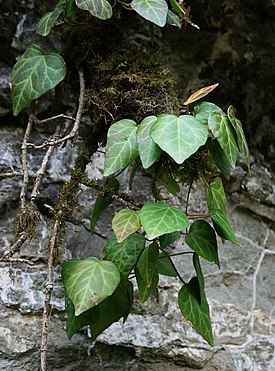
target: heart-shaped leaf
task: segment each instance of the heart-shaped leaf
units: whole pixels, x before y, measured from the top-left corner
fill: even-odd
[[[214,210],[210,210],[212,222],[217,233],[221,238],[232,242],[232,243],[237,245],[241,247],[241,246],[238,240],[235,235],[233,230],[226,216],[222,210],[216,209],[212,209]]]
[[[215,112],[210,115],[208,122],[208,125],[214,136],[218,141],[225,154],[229,161],[230,164],[234,169],[236,162],[239,152],[239,150],[236,142],[234,130],[232,127],[228,117],[221,113]]]
[[[178,294],[178,303],[182,314],[187,320],[191,322],[195,330],[208,342],[210,346],[214,346],[214,341],[212,332],[210,316],[208,303],[205,294],[201,291],[197,277],[195,277],[190,280],[188,284],[184,285],[180,290]],[[198,301],[198,297],[200,297],[200,302]]]
[[[222,181],[220,177],[217,177],[214,181],[210,183],[207,189],[206,195],[206,199],[209,210],[212,209],[219,209],[223,211],[226,216],[227,214],[227,205],[225,193]]]
[[[213,160],[224,176],[225,178],[229,180],[231,172],[232,169],[228,159],[226,156],[217,139],[212,140],[210,137],[207,141],[207,147],[210,153]]]
[[[178,117],[173,115],[160,115],[153,125],[150,134],[152,138],[159,146],[163,150],[169,154],[178,164],[182,164],[187,159],[198,150],[198,148],[206,143],[208,135],[207,127],[201,124],[195,117],[184,115]]]
[[[157,237],[171,232],[180,231],[188,227],[189,223],[188,219],[185,213],[178,208],[172,207],[162,201],[157,203],[148,203],[144,205],[140,211],[140,217],[141,223],[147,235],[148,239],[152,240]]]
[[[177,240],[180,235],[180,231],[175,231],[177,232],[174,232],[160,236],[159,239],[160,245],[162,249],[165,248],[171,244],[175,241]]]
[[[75,315],[77,316],[91,308],[97,305],[113,293],[120,281],[120,274],[116,266],[112,262],[104,260],[99,260],[93,257],[90,257],[84,260],[72,260],[65,263],[62,269],[62,279],[67,293],[70,299],[73,303],[75,307]]]
[[[13,112],[15,116],[19,114],[21,110],[30,104],[34,100],[53,88],[64,79],[66,72],[66,68],[63,60],[58,53],[48,53],[36,45],[30,45],[14,66],[11,75],[12,90],[13,108]]]
[[[159,256],[159,258],[157,264],[157,269],[159,274],[172,277],[177,277],[177,273],[171,261],[171,259],[167,254],[161,253]]]
[[[248,172],[250,175],[250,158],[248,145],[245,136],[242,126],[241,122],[240,120],[236,118],[236,114],[234,109],[233,106],[230,106],[227,112],[229,119],[233,126],[236,132],[237,136],[237,141],[240,152],[244,159],[248,168]]]
[[[140,227],[141,226],[139,216],[139,212],[134,211],[129,209],[124,209],[120,211],[114,216],[114,217],[112,221],[112,227],[116,236],[118,244],[124,240],[130,235],[137,231]]]
[[[170,10],[168,10],[166,22],[167,24],[178,27],[180,29],[182,25],[181,20],[178,15],[173,12]]]
[[[123,279],[126,279],[136,264],[140,255],[143,250],[145,246],[145,240],[144,236],[136,233],[131,235],[121,243],[118,243],[115,237],[108,238],[106,245],[103,252],[104,259],[108,260],[114,263],[120,272]]]
[[[199,255],[208,261],[216,263],[219,267],[219,261],[217,243],[215,231],[213,229],[206,221],[202,220],[196,220],[191,226],[189,232],[186,236],[185,241],[189,247]]]
[[[165,0],[132,0],[131,5],[132,9],[136,11],[139,15],[157,25],[161,27],[162,27],[166,24],[166,20],[168,11],[168,6]]]
[[[195,117],[203,124],[207,124],[210,114],[214,112],[222,112],[221,108],[210,102],[206,102],[204,101],[197,103],[194,107]]]
[[[85,10],[89,11],[92,15],[102,20],[104,20],[108,19],[112,17],[112,7],[110,3],[106,0],[76,0],[76,4],[81,10]]]
[[[142,164],[144,169],[149,168],[159,157],[162,151],[159,147],[151,138],[149,134],[153,124],[158,118],[154,116],[149,116],[144,119],[138,126],[137,131],[137,140],[139,153]]]
[[[136,137],[137,124],[132,120],[124,119],[115,123],[109,128],[107,136],[107,141],[106,148],[107,150],[104,168],[104,176],[108,176],[113,174],[119,170],[123,169],[128,166],[131,162],[137,158],[139,154],[138,149]]]
[[[137,266],[137,268],[141,276],[144,283],[145,283],[147,287],[151,286],[155,271],[157,268],[157,264],[159,255],[159,251],[157,243],[152,243],[150,246],[145,248],[140,257]]]
[[[60,0],[53,11],[47,13],[41,18],[36,27],[36,32],[42,36],[47,36],[50,32],[63,10],[65,6],[65,0]]]
[[[204,97],[214,90],[219,84],[220,83],[218,83],[208,86],[202,88],[193,93],[183,104],[184,105],[188,105]]]

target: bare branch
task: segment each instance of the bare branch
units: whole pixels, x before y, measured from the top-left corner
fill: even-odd
[[[9,261],[10,259],[14,253],[14,252],[19,250],[20,248],[24,243],[27,239],[27,234],[26,232],[22,232],[17,240],[12,244],[8,250],[4,251],[3,255],[1,259],[1,261]]]
[[[16,263],[20,263],[27,264],[33,266],[34,264],[34,262],[27,259],[19,258],[10,258],[8,259],[7,259],[3,260],[5,259],[0,260],[0,262]]]
[[[22,172],[12,171],[14,172],[0,173],[0,180],[6,178],[10,178],[18,176],[22,176],[23,174]]]
[[[75,121],[75,118],[70,116],[68,116],[64,114],[61,114],[48,118],[41,120],[40,120],[36,118],[35,121],[35,125],[36,123],[39,124],[43,124],[57,119],[61,119],[61,118],[70,120]]]

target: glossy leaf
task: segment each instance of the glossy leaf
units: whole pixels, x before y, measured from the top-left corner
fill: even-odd
[[[26,51],[17,62],[13,68],[11,76],[13,107],[13,112],[15,116],[19,114],[21,110],[30,104],[34,100],[53,88],[64,79],[66,72],[66,68],[63,60],[58,53],[48,53],[35,44],[28,47]]]
[[[153,141],[149,135],[151,128],[153,124],[158,118],[154,116],[149,116],[144,119],[138,126],[137,131],[137,141],[139,153],[143,168],[146,169],[150,167],[158,159],[162,152],[159,146]]]
[[[219,209],[223,211],[226,216],[227,214],[227,203],[224,189],[222,181],[220,177],[216,177],[214,181],[210,183],[207,189],[206,195],[206,199],[209,210],[212,209]]]
[[[218,235],[223,239],[230,241],[234,244],[241,246],[238,240],[235,235],[233,230],[226,216],[222,210],[216,209],[212,209],[214,210],[210,210],[211,214],[211,218],[215,229]]]
[[[76,7],[75,0],[67,0],[66,2],[66,6],[65,11],[66,17],[72,17],[74,16],[76,11]]]
[[[198,103],[194,106],[194,110],[195,116],[202,124],[207,124],[210,114],[216,112],[222,112],[221,108],[210,102],[207,102],[203,101]]]
[[[116,266],[111,261],[99,260],[93,257],[89,257],[84,260],[72,260],[65,263],[62,269],[62,279],[67,293],[70,299],[73,303],[75,307],[75,315],[77,316],[100,303],[114,292],[120,281],[120,274]]]
[[[46,13],[40,20],[37,24],[36,28],[36,32],[42,36],[47,36],[50,32],[63,10],[65,5],[65,0],[60,0],[53,11],[51,12]]]
[[[210,316],[209,307],[204,291],[201,296],[199,283],[197,277],[195,277],[190,280],[188,284],[184,285],[180,290],[178,296],[178,303],[182,314],[186,319],[186,320],[190,321],[195,330],[208,342],[210,346],[214,346],[214,341],[212,332]],[[200,302],[197,300],[198,296],[201,298]]]
[[[180,187],[179,185],[169,172],[164,172],[161,170],[159,171],[158,171],[156,175],[157,181],[167,189],[172,195],[176,196],[180,191]]]
[[[215,231],[213,229],[209,224],[209,223],[203,220],[196,220],[191,226],[189,232],[186,236],[185,241],[189,247],[199,255],[208,261],[213,262],[219,266],[219,261],[217,243]]]
[[[175,241],[177,240],[180,235],[180,231],[175,231],[177,232],[174,232],[160,236],[159,239],[160,244],[161,248],[165,248],[171,244]]]
[[[147,285],[144,281],[142,275],[140,274],[138,269],[136,267],[135,272],[135,274],[137,282],[140,298],[141,303],[145,303],[149,296],[153,295],[157,296],[157,288],[159,279],[159,275],[157,269],[155,269],[153,273],[151,286],[149,288]]]
[[[162,201],[157,203],[148,203],[144,205],[140,211],[140,217],[141,223],[147,235],[148,239],[152,240],[156,237],[169,233],[182,230],[188,227],[189,223],[188,219],[185,213],[178,208],[172,207]]]
[[[213,140],[210,137],[207,141],[207,147],[210,153],[213,160],[225,178],[229,180],[231,172],[232,169],[228,159],[225,154],[218,142],[217,139]]]
[[[108,260],[114,263],[118,269],[123,279],[126,279],[136,264],[145,246],[145,240],[144,236],[136,233],[131,235],[121,243],[118,243],[115,237],[108,238],[106,245],[103,252],[104,259]]]
[[[93,235],[96,223],[102,214],[108,207],[113,201],[113,198],[110,196],[98,196],[94,205],[91,218],[91,222],[90,229]],[[107,179],[105,185],[108,189],[116,191],[120,190],[119,189],[119,183],[117,179],[113,177]]]
[[[159,258],[157,264],[157,269],[159,274],[172,277],[177,277],[177,273],[172,263],[171,262],[171,258],[165,254],[163,253],[162,252],[159,256]]]
[[[89,11],[92,15],[102,20],[104,20],[108,19],[112,17],[112,7],[110,3],[106,0],[76,0],[76,4],[81,10],[85,10]]]
[[[137,126],[133,120],[124,119],[115,123],[109,128],[107,136],[107,141],[106,148],[107,150],[104,168],[104,176],[108,176],[113,174],[119,170],[121,170],[128,166],[131,162],[137,158],[139,154],[138,149],[136,138],[136,134]]]
[[[182,25],[181,20],[178,15],[174,13],[170,10],[168,10],[166,22],[167,24],[178,27],[180,29]]]
[[[208,131],[206,127],[199,122],[195,117],[184,115],[178,117],[173,115],[161,115],[153,125],[150,134],[153,140],[158,144],[160,148],[166,152],[179,164],[181,164],[200,148],[199,147],[205,144],[208,136]]]
[[[184,101],[183,105],[188,105],[204,97],[214,90],[219,84],[217,83],[209,86],[207,86],[202,88],[193,93],[188,99]]]
[[[159,255],[159,251],[157,243],[153,242],[150,246],[145,248],[140,257],[138,261],[137,268],[141,276],[143,281],[147,287],[151,286],[155,271],[157,268],[157,264]]]
[[[137,231],[140,227],[141,226],[139,216],[139,212],[134,211],[129,209],[124,209],[120,211],[119,211],[114,217],[112,221],[112,227],[117,239],[118,244],[119,243],[126,239],[127,237]]]
[[[214,136],[218,141],[225,154],[228,159],[231,166],[235,167],[236,162],[239,152],[235,137],[235,134],[228,117],[220,113],[214,112],[209,117],[208,125]]]
[[[70,338],[83,327],[89,325],[90,327],[92,340],[95,341],[98,335],[101,333],[113,323],[118,321],[122,317],[125,323],[132,306],[133,300],[133,286],[131,282],[127,281],[121,283],[117,288],[112,295],[108,297],[98,305],[79,315],[80,316],[75,316],[75,309],[73,304],[66,294],[65,299],[66,311],[68,315],[66,326],[67,335]]]
[[[165,0],[132,0],[131,5],[132,9],[136,11],[139,15],[157,25],[161,27],[162,27],[166,24],[166,20],[168,11],[168,6]]]
[[[242,125],[240,120],[236,118],[235,110],[234,110],[233,106],[230,106],[227,112],[229,119],[233,126],[237,135],[237,142],[240,152],[244,159],[248,168],[248,172],[250,175],[250,158],[248,145],[245,136],[242,126]]]

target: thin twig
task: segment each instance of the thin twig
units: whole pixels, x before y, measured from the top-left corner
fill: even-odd
[[[34,262],[27,259],[21,258],[10,258],[8,259],[1,259],[0,262],[17,263],[22,263],[27,264],[33,266],[34,264]]]
[[[1,173],[0,174],[0,180],[6,178],[10,178],[18,176],[22,176],[23,174],[22,172],[14,171],[13,172]]]
[[[62,118],[70,120],[75,121],[75,118],[70,116],[68,116],[64,114],[60,114],[55,116],[41,120],[37,119],[35,119],[35,123],[39,124],[43,124],[54,120]]]
[[[1,259],[3,261],[9,261],[13,255],[15,251],[19,250],[20,248],[24,243],[27,239],[28,237],[26,232],[22,232],[17,240],[12,244],[8,250],[4,251],[3,255]]]

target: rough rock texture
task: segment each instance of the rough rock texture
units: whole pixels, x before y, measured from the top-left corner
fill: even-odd
[[[211,349],[182,317],[176,303],[180,282],[162,277],[160,283],[160,302],[156,303],[153,299],[144,305],[136,304],[125,325],[117,323],[100,336],[95,344],[90,341],[88,330],[83,330],[70,340],[66,337],[63,292],[58,269],[56,269],[48,357],[48,370],[176,370],[201,369],[207,371],[271,371],[275,369],[275,305],[274,282],[275,242],[274,224],[275,220],[274,177],[274,117],[274,64],[271,59],[274,54],[274,1],[205,1],[192,2],[193,20],[201,26],[201,32],[190,29],[173,32],[173,38],[167,34],[174,61],[171,65],[181,78],[180,82],[183,98],[195,89],[218,80],[221,86],[210,98],[226,108],[229,102],[237,106],[246,128],[254,154],[251,178],[247,177],[241,163],[226,186],[232,224],[243,247],[238,248],[227,243],[220,246],[221,271],[209,263],[203,264],[216,345]],[[43,294],[46,271],[45,264],[49,234],[47,214],[42,204],[55,201],[75,157],[72,147],[68,146],[55,152],[49,167],[46,179],[38,199],[38,207],[43,214],[39,225],[38,236],[21,248],[20,255],[35,262],[33,267],[0,263],[0,370],[38,370]],[[37,15],[34,1],[0,1],[1,50],[0,65],[0,171],[20,171],[20,152],[23,130],[10,114],[8,75],[16,58],[29,42]],[[115,206],[111,206],[98,223],[96,231],[102,236],[92,236],[88,233],[91,207],[95,200],[94,192],[82,187],[79,197],[79,205],[68,222],[61,255],[64,261],[72,256],[82,258],[91,254],[100,255],[105,242],[104,238],[111,230],[111,218]],[[13,238],[14,220],[19,202],[21,179],[16,177],[0,180],[0,254],[8,247]],[[202,191],[198,188],[191,193],[191,204],[194,211],[201,211],[205,207]],[[175,258],[175,262],[186,281],[192,276],[189,258]],[[102,174],[102,156],[96,155],[94,164],[88,167],[89,175],[100,178]],[[134,183],[134,194],[144,198],[147,183],[139,180]],[[31,158],[31,167],[36,171],[43,152]],[[42,130],[36,134],[36,140],[44,141]],[[184,195],[174,200],[175,204],[182,202]]]

